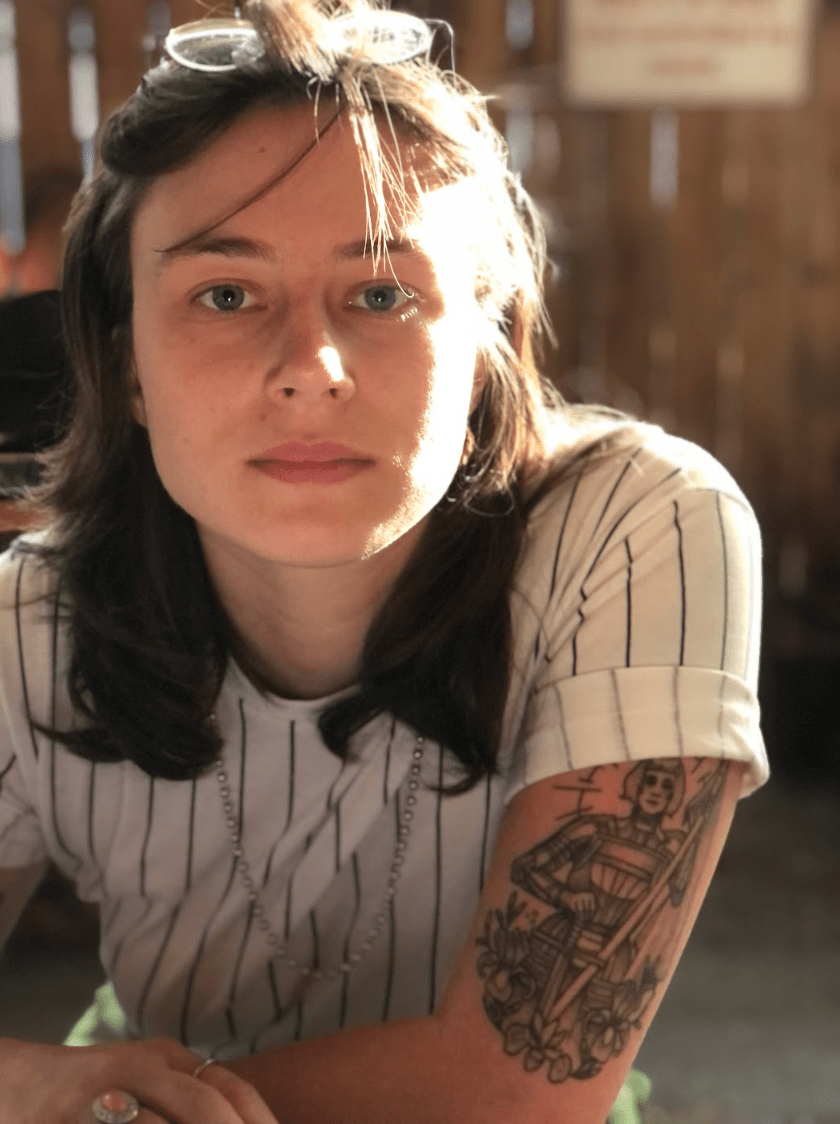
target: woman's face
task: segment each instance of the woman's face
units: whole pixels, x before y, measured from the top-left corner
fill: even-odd
[[[461,457],[469,412],[481,387],[475,371],[482,324],[474,293],[467,186],[443,186],[423,194],[412,218],[393,216],[390,253],[375,266],[366,243],[366,197],[349,119],[343,114],[304,160],[260,199],[214,226],[290,164],[312,143],[315,125],[312,106],[254,111],[190,164],[155,181],[137,212],[132,232],[133,328],[137,420],[147,427],[157,470],[168,492],[196,521],[206,550],[243,552],[250,557],[290,565],[331,565],[368,557],[416,529],[447,490]],[[191,236],[210,227],[210,233],[190,243]]]

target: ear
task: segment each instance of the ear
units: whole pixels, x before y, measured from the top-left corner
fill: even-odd
[[[130,411],[135,421],[140,425],[147,428],[147,420],[144,400],[141,386],[136,371],[133,360],[128,375],[128,388],[130,399]]]

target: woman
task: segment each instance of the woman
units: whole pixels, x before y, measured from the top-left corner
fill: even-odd
[[[713,870],[737,799],[767,776],[755,701],[759,575],[755,520],[734,482],[705,453],[639,423],[565,408],[542,387],[535,366],[545,254],[538,223],[476,94],[434,64],[433,28],[409,17],[373,15],[365,5],[253,0],[240,20],[177,30],[165,58],[105,130],[101,169],[72,212],[63,289],[65,328],[75,380],[73,424],[50,464],[45,532],[13,549],[2,572],[0,845],[6,930],[50,855],[101,908],[103,962],[109,981],[65,1047],[0,1044],[0,1105],[9,1119],[251,1124],[278,1121],[604,1121],[670,976]]]

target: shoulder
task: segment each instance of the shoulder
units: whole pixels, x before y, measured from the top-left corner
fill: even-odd
[[[517,583],[520,589],[532,587],[551,572],[555,584],[564,576],[583,577],[610,547],[658,533],[658,527],[690,523],[695,512],[704,512],[709,521],[725,520],[737,527],[733,534],[749,537],[758,546],[757,524],[749,503],[730,473],[709,453],[693,443],[668,434],[651,424],[632,422],[605,452],[592,456],[564,472],[568,446],[558,442],[544,468],[545,492],[531,511]]]
[[[587,457],[579,463],[561,438],[556,441],[542,471],[547,490],[534,508],[531,521],[535,525],[555,519],[559,510],[570,513],[576,522],[582,522],[584,512],[600,498],[603,505],[595,509],[596,525],[610,527],[610,518],[619,518],[642,502],[662,503],[694,493],[722,494],[749,508],[748,501],[728,470],[708,452],[692,442],[666,433],[658,426],[632,421],[626,428],[618,429],[614,438],[607,437],[604,451]],[[551,485],[552,478],[558,478],[557,484]],[[564,469],[571,460],[571,470]]]
[[[17,757],[33,765],[38,756],[37,745],[32,732],[32,719],[44,722],[56,715],[57,695],[55,689],[64,633],[62,619],[57,609],[57,582],[54,571],[41,547],[45,540],[40,536],[28,536],[15,541],[7,551],[0,555],[0,772],[4,751],[13,750]]]
[[[529,759],[523,771],[529,781],[580,768],[648,757],[722,756],[751,762],[753,785],[767,776],[755,694],[760,640],[761,554],[758,526],[748,502],[728,471],[703,449],[648,425],[634,425],[605,453],[558,478],[533,507],[511,599],[516,701],[522,712]]]
[[[25,656],[27,664],[36,666],[42,658],[44,644],[49,643],[57,623],[56,608],[58,581],[55,569],[49,561],[46,549],[48,538],[46,534],[21,536],[0,557],[0,672],[7,683],[12,666],[16,668]]]
[[[48,598],[55,592],[57,581],[55,570],[46,557],[49,540],[49,532],[24,535],[13,541],[6,551],[0,554],[0,615],[19,612]]]

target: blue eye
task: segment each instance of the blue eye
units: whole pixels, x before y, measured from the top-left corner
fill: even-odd
[[[236,311],[244,305],[248,295],[241,286],[230,283],[214,286],[199,296],[198,301],[207,307],[222,311]]]
[[[365,289],[353,299],[352,304],[356,307],[361,307],[374,312],[388,312],[400,307],[414,295],[394,285],[386,284],[378,284]]]

